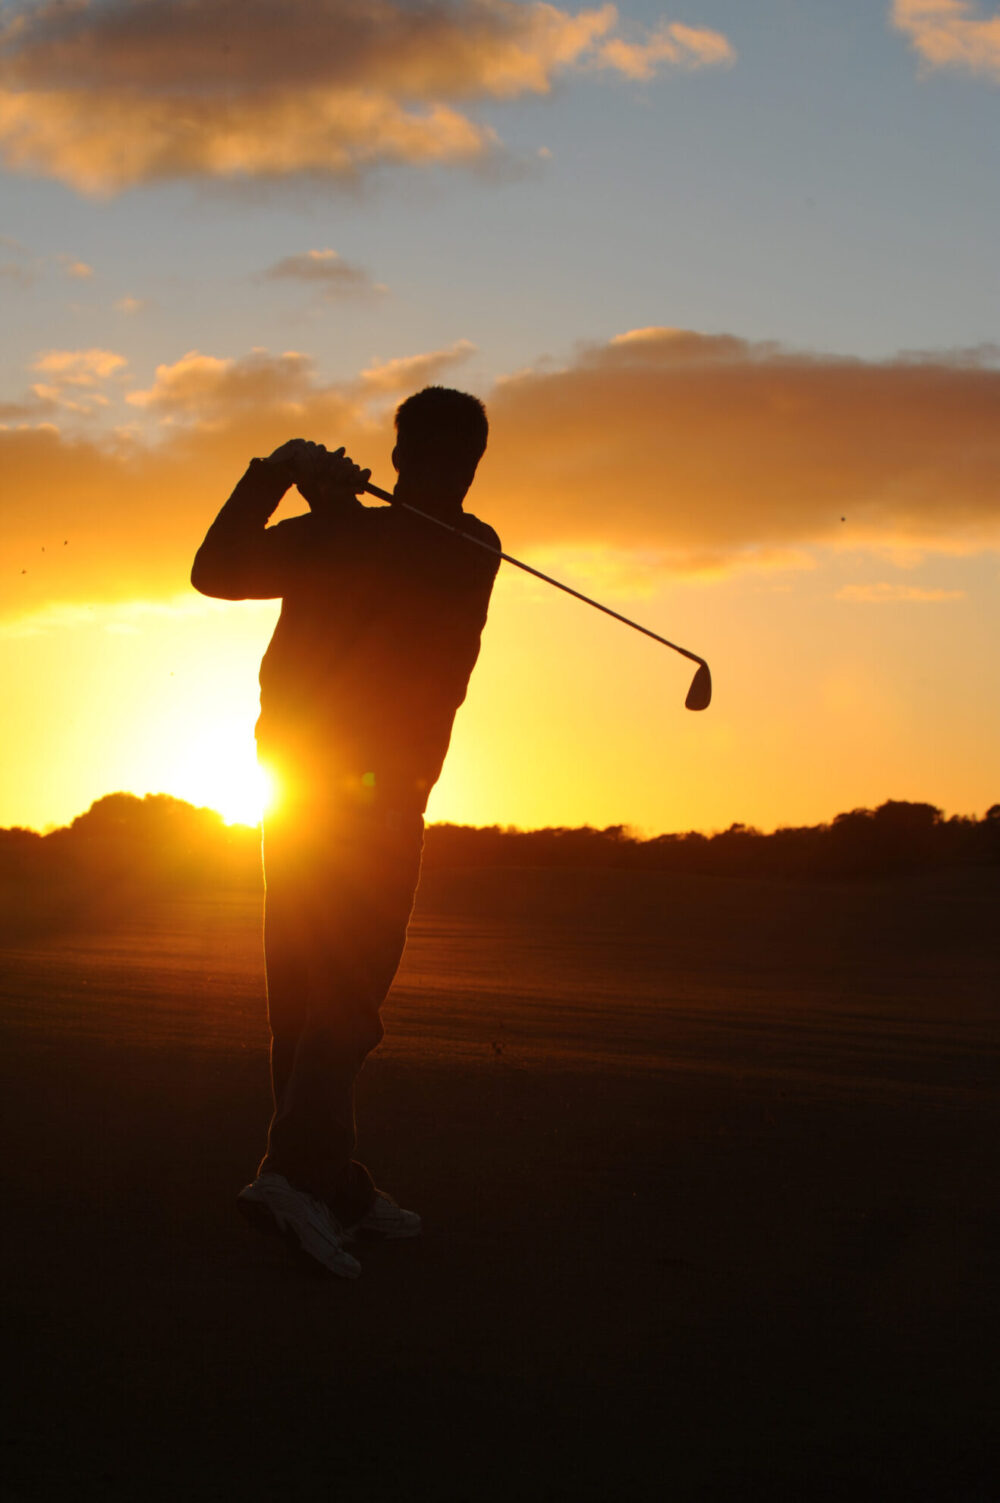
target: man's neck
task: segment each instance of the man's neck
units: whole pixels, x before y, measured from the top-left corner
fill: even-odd
[[[443,521],[453,524],[462,517],[462,505],[467,491],[428,486],[399,476],[394,491],[395,500]]]

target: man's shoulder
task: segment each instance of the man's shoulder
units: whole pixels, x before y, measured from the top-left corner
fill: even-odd
[[[462,531],[470,537],[499,553],[501,549],[501,541],[495,530],[489,525],[473,514],[464,511],[460,525]]]

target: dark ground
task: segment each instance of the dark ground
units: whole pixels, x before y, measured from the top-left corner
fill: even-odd
[[[966,1503],[1000,1500],[997,1435],[996,874],[978,873],[816,888],[615,872],[430,873],[404,969],[387,1009],[388,1041],[361,1078],[362,1153],[386,1187],[425,1215],[420,1241],[363,1248],[364,1276],[353,1284],[305,1272],[280,1243],[252,1236],[234,1213],[233,1196],[252,1170],[268,1111],[256,911],[247,897],[166,905],[111,932],[56,935],[7,948],[2,979],[8,1379],[2,1500],[437,1500],[938,1499]]]

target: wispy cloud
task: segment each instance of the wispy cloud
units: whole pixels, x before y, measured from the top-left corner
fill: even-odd
[[[262,274],[265,279],[295,281],[306,285],[327,300],[368,295],[385,291],[384,286],[373,281],[365,269],[343,258],[333,249],[323,248],[285,257],[269,266]]]
[[[100,348],[90,348],[81,350],[49,350],[36,357],[32,368],[63,384],[89,387],[123,369],[127,364],[127,358],[113,351]]]
[[[23,244],[14,237],[6,234],[0,234],[0,279],[16,283],[22,286],[30,286],[36,279],[38,268],[36,263]]]
[[[222,602],[188,592],[170,599],[162,600],[87,601],[75,603],[54,603],[0,624],[0,637],[12,639],[33,637],[97,627],[115,633],[138,631],[149,620],[180,620],[217,613]]]
[[[124,371],[128,363],[126,357],[102,347],[78,350],[51,350],[37,355],[31,370],[43,379],[32,384],[31,390],[35,398],[44,403],[55,405],[82,416],[88,416],[108,405],[109,400],[100,388],[106,381]]]
[[[611,37],[596,48],[592,66],[612,69],[633,80],[648,81],[665,65],[689,71],[707,67],[732,65],[736,59],[735,51],[725,36],[715,31],[687,26],[681,23],[663,21],[649,36],[639,41],[629,41],[622,37]]]
[[[983,7],[968,0],[893,0],[891,18],[895,28],[908,37],[926,69],[946,68],[962,70],[1000,81],[1000,10],[985,15]]]
[[[87,263],[68,254],[62,253],[56,257],[64,275],[69,278],[76,280],[88,280],[94,276],[94,269]]]
[[[467,114],[466,101],[548,93],[562,73],[608,71],[642,81],[667,68],[682,70],[731,64],[734,50],[722,34],[674,21],[622,35],[616,5],[606,4],[573,13],[541,0],[424,0],[418,7],[401,0],[202,0],[196,7],[169,0],[99,0],[86,4],[49,0],[0,22],[0,145],[11,169],[57,178],[88,194],[111,193],[139,183],[179,177],[279,177],[305,172],[349,178],[381,164],[475,164],[501,149],[496,132]]]
[[[44,256],[35,255],[13,236],[2,234],[0,238],[0,254],[7,253],[0,263],[0,276],[20,283],[25,286],[32,285],[44,271],[55,267],[61,275],[74,280],[88,280],[95,275],[94,268],[82,260],[68,253],[62,252]]]
[[[435,382],[447,369],[468,359],[477,349],[469,340],[460,339],[448,348],[416,355],[374,362],[361,373],[360,382],[366,393],[385,395],[396,395],[418,389]]]
[[[910,585],[879,582],[868,584],[847,584],[837,591],[834,598],[851,603],[937,603],[965,599],[966,591],[959,589],[924,588]]]

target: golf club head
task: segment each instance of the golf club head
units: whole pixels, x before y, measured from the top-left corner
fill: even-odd
[[[707,663],[702,663],[697,670],[690,687],[685,702],[686,708],[693,711],[703,710],[710,705],[712,694],[712,684],[710,671]]]

